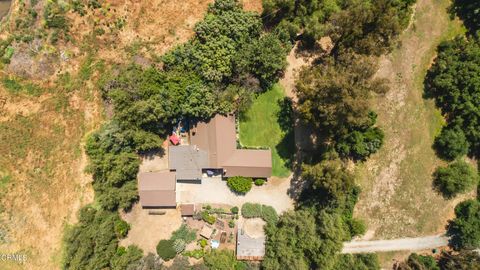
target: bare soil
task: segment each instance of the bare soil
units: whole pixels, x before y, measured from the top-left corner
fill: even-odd
[[[124,246],[135,245],[142,249],[146,255],[150,252],[156,254],[156,246],[161,239],[169,239],[173,231],[177,230],[181,226],[182,222],[181,214],[179,209],[171,209],[161,210],[167,213],[164,215],[148,215],[149,209],[142,209],[140,205],[137,203],[129,213],[122,213],[122,218],[130,224],[131,228],[126,239],[121,240],[120,245]]]

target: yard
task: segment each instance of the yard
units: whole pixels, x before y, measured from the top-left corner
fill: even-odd
[[[270,89],[256,97],[248,111],[241,115],[240,120],[240,143],[245,147],[269,147],[272,152],[272,172],[273,176],[282,177],[286,177],[290,175],[291,171],[291,164],[295,147],[294,143],[293,126],[289,112],[288,103],[284,102],[285,95],[283,89],[279,84],[275,84]]]

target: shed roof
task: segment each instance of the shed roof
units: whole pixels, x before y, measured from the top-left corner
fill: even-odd
[[[140,202],[143,207],[172,207],[176,206],[176,200],[175,185],[176,187],[175,173],[167,170],[166,171],[152,172],[140,173],[138,176],[138,187],[140,199]]]
[[[167,170],[162,171],[154,172],[146,172],[138,174],[138,181],[139,179],[138,188],[140,190],[175,190],[175,183],[176,185],[175,177],[175,173]]]
[[[194,215],[195,211],[195,205],[193,204],[183,204],[180,206],[181,210],[181,215],[184,216],[190,216]]]
[[[213,228],[209,227],[211,226],[204,225],[201,230],[200,233],[201,236],[207,239],[209,239],[213,233]]]

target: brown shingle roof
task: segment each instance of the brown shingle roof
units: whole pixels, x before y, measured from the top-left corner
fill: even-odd
[[[152,172],[140,173],[138,177],[138,187],[140,199],[140,202],[143,207],[171,207],[176,206],[176,200],[175,185],[176,187],[175,173],[168,171]]]
[[[209,167],[203,168],[222,168],[226,170],[226,177],[235,176],[258,177],[267,178],[271,176],[272,159],[271,158],[271,150],[253,150],[237,149],[236,140],[236,134],[235,119],[233,115],[225,116],[217,115],[208,122],[201,122],[194,124],[190,131],[191,139],[191,144],[196,146],[200,149],[204,150],[208,153]]]

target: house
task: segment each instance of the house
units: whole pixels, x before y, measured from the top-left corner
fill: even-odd
[[[177,175],[177,180],[201,180],[202,171],[210,169],[218,170],[222,171],[224,177],[240,176],[256,178],[267,178],[271,176],[272,168],[272,155],[270,149],[238,149],[235,118],[233,115],[225,116],[221,115],[217,115],[208,122],[200,122],[192,124],[189,131],[190,145],[169,146],[169,163],[170,169],[175,170]]]
[[[236,255],[237,260],[247,260],[254,261],[263,260],[265,253],[265,237],[254,238],[245,233],[243,229],[239,229],[237,232],[237,236]]]
[[[231,115],[227,116],[217,115],[207,122],[196,122],[189,125],[187,142],[176,145],[170,145],[168,151],[168,163],[169,170],[158,172],[140,173],[138,179],[140,202],[143,207],[171,207],[176,205],[175,198],[175,182],[184,182],[201,183],[204,172],[218,171],[223,177],[242,176],[256,178],[270,178],[272,171],[272,155],[270,149],[237,149],[237,139],[235,117]],[[179,139],[174,141],[178,143]]]

